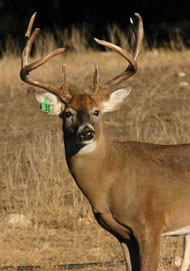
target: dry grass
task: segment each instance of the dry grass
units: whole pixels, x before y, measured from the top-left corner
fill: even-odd
[[[39,265],[44,266],[45,270],[59,264],[83,262],[120,261],[123,257],[117,241],[97,225],[87,202],[74,183],[68,171],[65,161],[61,129],[61,123],[59,119],[41,113],[34,97],[34,88],[22,83],[19,78],[20,59],[13,54],[7,55],[5,54],[0,62],[0,108],[2,113],[0,120],[1,129],[0,140],[1,159],[0,170],[0,224],[1,228],[0,241],[0,258],[1,266],[20,265]],[[190,87],[190,50],[180,51],[154,50],[144,52],[139,59],[139,73],[125,84],[133,87],[133,91],[128,100],[127,104],[120,111],[106,115],[104,119],[112,137],[122,140],[136,140],[167,144],[183,143],[190,142],[190,123],[189,119]],[[93,51],[89,49],[78,53],[66,53],[52,60],[37,71],[33,72],[36,77],[41,78],[55,84],[61,80],[61,69],[62,63],[66,63],[68,80],[70,89],[74,92],[78,90],[85,92],[91,92],[94,67],[97,63],[100,67],[100,76],[103,82],[107,80],[124,69],[126,65],[125,61],[119,56],[109,51],[105,52]],[[159,270],[177,270],[173,258],[182,254],[182,238],[169,238],[163,240],[162,259]],[[102,270],[124,270],[124,266],[103,268]],[[94,267],[85,270],[100,270]],[[55,45],[51,37],[51,44]],[[17,219],[16,222],[10,219]]]

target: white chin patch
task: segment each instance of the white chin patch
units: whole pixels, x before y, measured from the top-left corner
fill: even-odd
[[[82,144],[88,144],[86,145],[91,144],[92,144],[94,140],[94,138],[93,138],[89,140],[86,140],[82,141]]]
[[[84,145],[84,147],[82,147],[78,153],[79,154],[83,154],[91,152],[94,150],[95,150],[96,146],[96,140],[92,139],[91,140],[85,141],[82,142],[87,145]]]

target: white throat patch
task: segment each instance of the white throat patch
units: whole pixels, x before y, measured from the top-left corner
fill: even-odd
[[[96,145],[96,140],[95,140],[91,143],[87,144],[83,147],[82,147],[78,153],[79,154],[85,154],[93,151],[94,149],[95,151]]]

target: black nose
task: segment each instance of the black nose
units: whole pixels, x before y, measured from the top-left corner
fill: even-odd
[[[79,134],[79,138],[80,136],[81,141],[91,140],[94,136],[95,134],[93,130],[91,129],[84,129],[86,130],[82,130]]]

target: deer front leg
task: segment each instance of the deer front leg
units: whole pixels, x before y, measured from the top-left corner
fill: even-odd
[[[140,266],[139,251],[138,244],[136,240],[135,239],[131,239],[131,240],[120,241],[122,242],[120,243],[123,251],[126,263],[127,271],[138,271],[140,270]]]
[[[131,262],[130,253],[128,248],[125,242],[122,242],[120,243],[123,251],[124,256],[126,263],[127,271],[132,271],[132,267]]]
[[[154,229],[154,227],[153,226],[151,231],[148,231],[146,230],[145,234],[141,234],[140,236],[137,236],[137,241],[139,246],[140,258],[140,270],[143,271],[157,271],[160,253],[161,235],[159,230],[159,232]]]
[[[184,252],[181,266],[180,270],[182,271],[186,271],[188,269],[190,262],[190,235],[186,235],[184,238]]]
[[[95,216],[100,225],[111,233],[117,238],[121,245],[124,255],[126,263],[127,271],[139,271],[139,257],[138,245],[134,237],[131,241],[130,237],[131,238],[130,234],[125,227],[121,225],[115,220],[110,212],[106,212],[108,213],[103,213],[101,214],[95,213]]]

